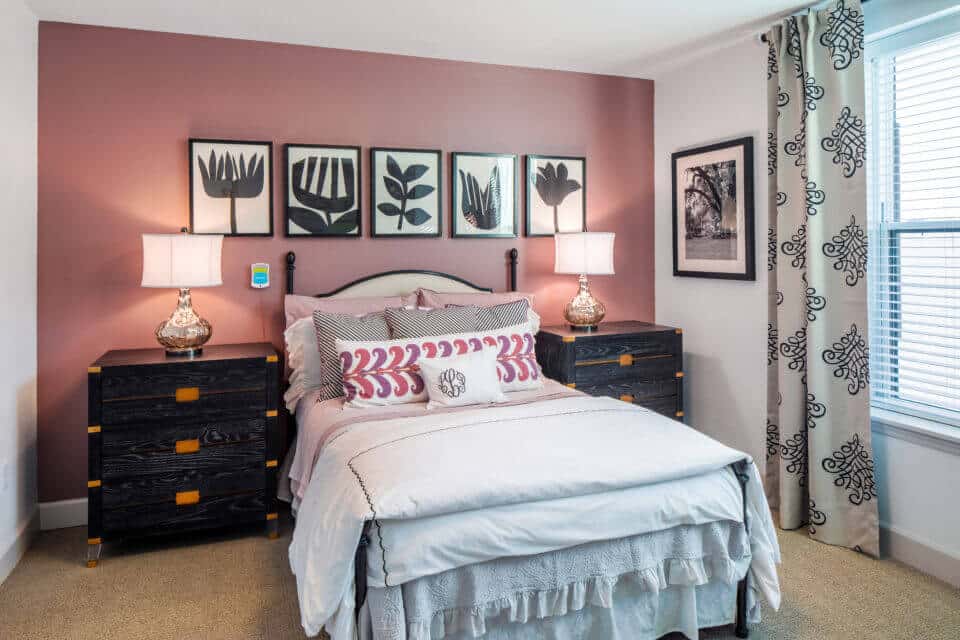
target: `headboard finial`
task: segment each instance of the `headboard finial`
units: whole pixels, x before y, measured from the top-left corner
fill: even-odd
[[[512,248],[508,253],[509,257],[510,273],[510,291],[517,292],[517,275],[518,253],[517,248]]]
[[[286,270],[287,274],[286,283],[286,293],[292,295],[294,291],[294,272],[296,268],[295,263],[296,259],[296,255],[292,250],[286,254]]]

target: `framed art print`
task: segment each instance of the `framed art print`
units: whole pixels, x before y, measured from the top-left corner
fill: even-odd
[[[527,236],[552,236],[558,232],[581,232],[586,230],[586,159],[581,157],[526,155],[526,217],[525,224]]]
[[[273,236],[272,142],[204,139],[189,139],[188,146],[190,165],[190,227],[193,234],[213,234],[229,236]]]
[[[290,237],[361,237],[360,146],[342,146],[286,144],[284,156],[286,175],[285,206],[285,236]]]
[[[748,137],[675,153],[672,157],[673,243],[674,276],[755,280],[753,161],[753,137]]]
[[[517,156],[512,154],[454,152],[452,156],[453,211],[452,220],[452,236],[459,238],[509,238],[518,236],[517,195],[518,186],[517,169]]]
[[[371,228],[373,237],[440,237],[442,229],[442,152],[437,150],[371,148],[370,153],[371,191]]]

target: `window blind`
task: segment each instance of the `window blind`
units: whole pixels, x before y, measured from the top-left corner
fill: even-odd
[[[915,42],[870,57],[867,76],[868,129],[869,133],[868,180],[869,286],[872,405],[960,426],[960,34],[956,33],[935,39]]]

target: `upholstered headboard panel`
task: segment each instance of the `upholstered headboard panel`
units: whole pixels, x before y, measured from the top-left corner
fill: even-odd
[[[397,296],[411,293],[419,288],[429,289],[443,293],[463,293],[492,292],[490,288],[479,286],[457,276],[440,272],[425,270],[394,270],[370,275],[348,283],[330,292],[314,294],[318,297],[340,297]],[[518,253],[517,249],[512,249],[508,252],[509,268],[509,289],[516,292],[517,282],[517,263]],[[286,290],[288,294],[294,294],[294,275],[296,268],[296,254],[290,251],[287,255],[287,275]]]

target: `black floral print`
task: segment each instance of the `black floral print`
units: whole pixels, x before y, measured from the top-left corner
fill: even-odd
[[[784,254],[793,258],[790,263],[794,268],[803,269],[806,267],[807,250],[807,243],[806,224],[801,224],[797,231],[792,235],[790,240],[783,242],[781,249]]]
[[[822,460],[822,468],[827,472],[834,475],[834,485],[847,491],[849,501],[855,505],[860,505],[865,501],[869,501],[877,497],[874,479],[874,465],[870,453],[860,440],[860,435],[855,433],[851,438],[829,457]]]
[[[823,46],[829,48],[833,65],[835,70],[842,70],[848,68],[852,62],[860,58],[864,47],[864,18],[861,11],[847,7],[845,0],[839,0],[834,8],[830,11],[827,21],[827,30],[819,37],[819,43]]]
[[[790,370],[801,372],[806,372],[807,356],[807,334],[805,326],[797,330],[793,336],[789,336],[784,342],[780,344],[780,354],[789,360],[788,366]]]
[[[852,178],[858,169],[864,167],[866,152],[866,131],[863,119],[853,113],[850,107],[846,106],[842,110],[829,136],[822,139],[821,144],[823,150],[833,154],[833,164],[842,166],[842,172],[845,178]]]
[[[833,269],[846,272],[845,283],[850,286],[856,286],[861,279],[865,278],[868,254],[867,237],[863,229],[856,221],[856,217],[851,215],[850,222],[837,234],[832,237],[830,242],[824,244],[822,249],[825,256],[834,259]]]
[[[850,329],[842,335],[840,339],[832,344],[831,348],[824,349],[822,353],[823,360],[826,364],[834,366],[833,377],[845,379],[848,383],[847,388],[850,395],[855,395],[868,386],[869,382],[869,349],[864,338],[856,324],[851,324]]]

